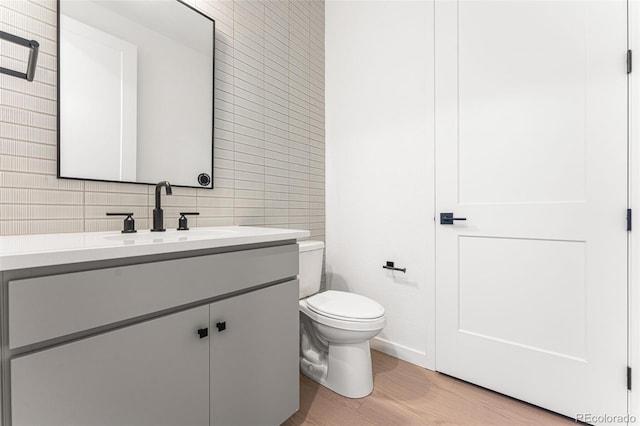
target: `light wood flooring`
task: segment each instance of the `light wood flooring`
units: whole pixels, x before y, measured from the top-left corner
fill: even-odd
[[[350,426],[371,425],[536,425],[548,426],[577,424],[573,420],[448,376],[418,367],[376,351],[372,351],[374,390],[372,394],[362,399],[348,399],[334,393],[301,375],[300,384],[300,409],[282,425],[288,426],[297,425],[346,425]]]

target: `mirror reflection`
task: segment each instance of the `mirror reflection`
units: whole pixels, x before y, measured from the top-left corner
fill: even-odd
[[[214,21],[177,0],[59,0],[59,13],[58,173],[58,177],[151,184],[166,179],[174,185],[213,188],[213,115]]]

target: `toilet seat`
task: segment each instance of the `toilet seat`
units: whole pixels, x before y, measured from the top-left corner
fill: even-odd
[[[309,308],[305,298],[299,301],[300,312],[319,324],[327,325],[326,326],[349,331],[366,331],[381,330],[386,324],[386,316],[371,320],[358,321],[356,320],[341,319],[333,318],[319,314]]]
[[[375,318],[354,318],[343,316],[338,316],[324,313],[320,313],[310,307],[309,300],[324,293],[320,293],[308,298],[299,300],[300,311],[312,320],[329,327],[351,331],[366,331],[381,330],[386,324],[386,318],[383,308],[375,302],[363,296],[359,296],[379,306],[380,310],[375,310],[375,306],[373,312],[378,312],[382,311],[382,315]],[[333,293],[345,293],[343,292],[330,291]],[[315,300],[317,307],[318,305],[318,300]],[[358,314],[364,316],[361,312]],[[342,311],[334,311],[335,312],[344,312]]]
[[[369,322],[380,318],[385,315],[385,310],[380,304],[364,296],[352,293],[340,291],[329,290],[324,292],[316,294],[306,299],[309,309],[323,316],[340,320],[345,321]]]

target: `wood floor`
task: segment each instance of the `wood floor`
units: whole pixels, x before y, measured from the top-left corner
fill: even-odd
[[[374,378],[374,392],[363,399],[348,399],[334,393],[301,375],[300,384],[300,410],[286,421],[283,425],[346,425],[350,426],[371,425],[538,425],[550,426],[557,425],[575,425],[576,421],[459,380],[415,366],[377,351],[372,351],[372,358]]]

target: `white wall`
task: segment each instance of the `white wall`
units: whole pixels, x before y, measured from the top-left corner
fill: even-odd
[[[327,1],[325,11],[326,33],[326,204],[327,208],[326,249],[327,288],[364,294],[381,303],[387,311],[388,324],[371,346],[418,365],[434,369],[434,192],[434,28],[433,1]],[[386,260],[395,261],[397,266],[407,268],[407,274],[385,271],[382,267]]]

